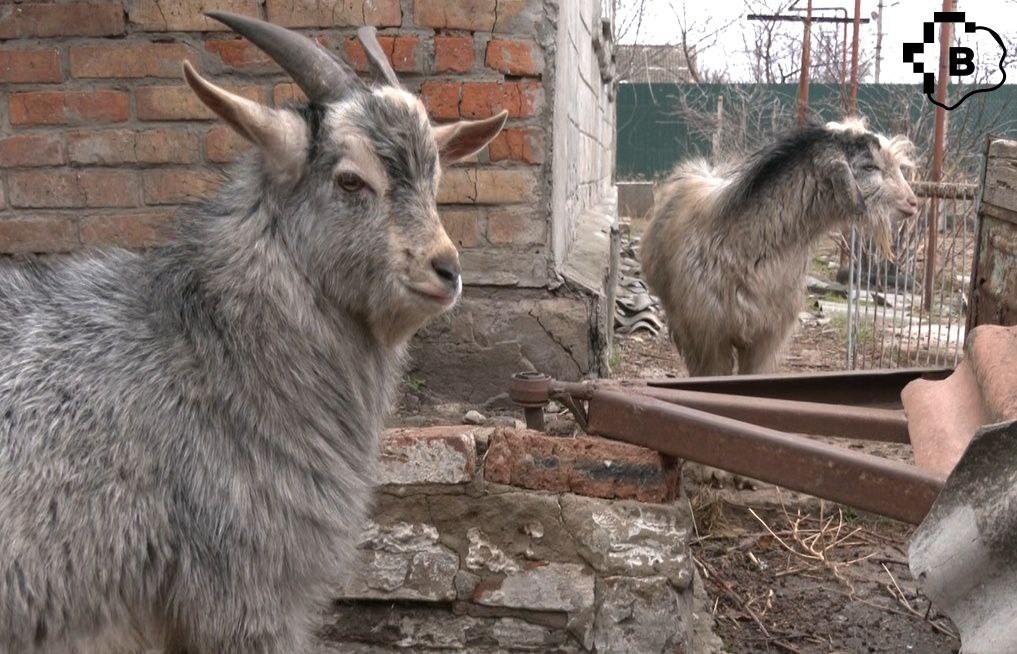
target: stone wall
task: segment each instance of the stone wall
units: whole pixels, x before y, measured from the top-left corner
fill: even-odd
[[[692,563],[687,544],[692,523],[687,502],[680,496],[677,465],[649,450],[592,437],[560,438],[524,430],[483,428],[437,427],[387,432],[382,449],[383,480],[373,517],[362,538],[354,578],[345,586],[324,631],[324,640],[337,651],[365,653],[407,651],[656,653],[692,652]]]
[[[200,104],[181,79],[180,61],[188,59],[207,77],[251,99],[275,105],[300,98],[300,91],[262,53],[200,13],[217,8],[259,17],[302,31],[366,69],[354,31],[362,23],[379,27],[380,39],[405,87],[420,94],[435,122],[484,117],[506,108],[511,114],[506,130],[474,160],[446,171],[439,199],[442,221],[461,251],[466,289],[460,310],[417,340],[415,377],[444,397],[481,402],[494,395],[490,383],[473,383],[483,377],[498,378],[500,390],[510,373],[535,366],[567,380],[604,370],[608,327],[605,283],[610,256],[607,234],[614,219],[610,181],[612,108],[610,44],[599,19],[599,0],[561,3],[550,0],[67,0],[0,3],[0,254],[61,253],[92,246],[153,247],[162,242],[161,229],[189,199],[212,192],[217,183],[215,170],[238,158],[247,145]],[[592,233],[594,245],[575,248],[576,234]]]

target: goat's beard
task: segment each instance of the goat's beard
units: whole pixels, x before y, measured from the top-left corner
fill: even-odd
[[[896,262],[896,257],[893,248],[893,221],[890,212],[878,212],[873,218],[872,222],[874,233],[874,240],[887,261],[892,262]]]

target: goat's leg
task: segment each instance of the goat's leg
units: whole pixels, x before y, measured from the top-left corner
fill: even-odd
[[[783,344],[783,339],[770,338],[754,342],[750,345],[737,348],[738,356],[738,374],[768,374],[776,372],[778,365],[778,361]]]
[[[681,350],[689,371],[689,375],[693,377],[730,375],[734,373],[734,351],[729,341],[722,338],[708,342],[692,344]]]

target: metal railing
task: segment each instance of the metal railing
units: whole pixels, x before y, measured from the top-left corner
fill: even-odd
[[[915,182],[911,185],[921,203],[916,218],[901,223],[894,244],[896,261],[889,261],[881,255],[873,239],[852,228],[849,246],[849,287],[846,319],[847,335],[846,368],[863,369],[955,365],[962,354],[977,221],[977,184]],[[932,203],[939,203],[936,245],[931,262],[926,249]]]

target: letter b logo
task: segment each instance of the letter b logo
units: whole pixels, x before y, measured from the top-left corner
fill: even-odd
[[[949,74],[952,76],[965,76],[974,73],[973,51],[970,47],[956,46],[949,49]]]

